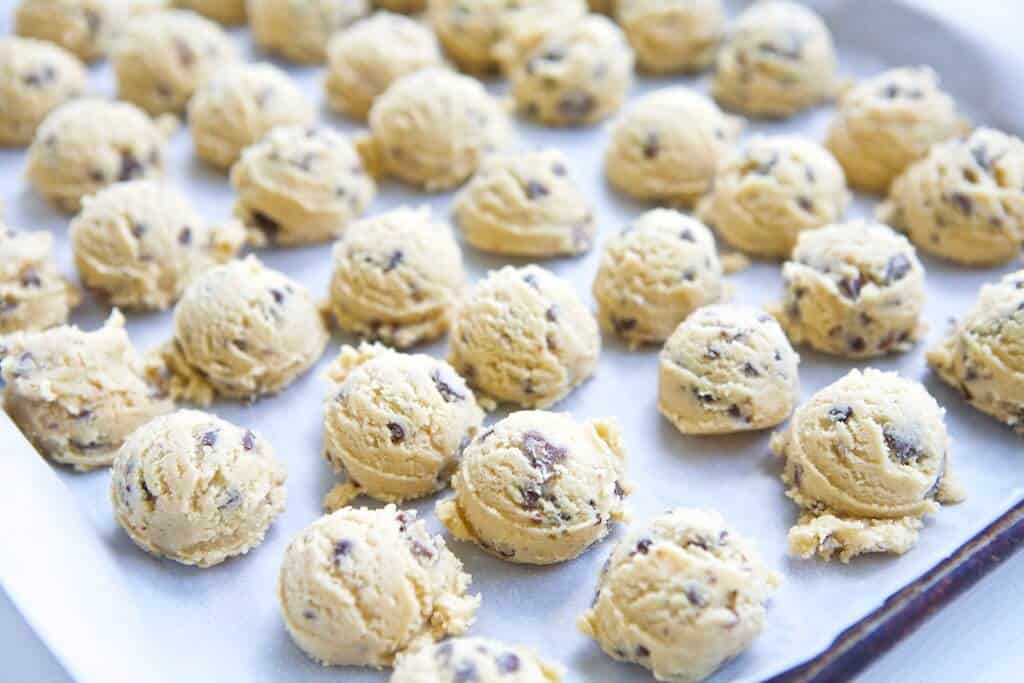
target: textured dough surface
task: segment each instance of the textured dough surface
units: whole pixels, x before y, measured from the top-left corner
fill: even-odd
[[[66,323],[71,310],[80,303],[80,295],[76,287],[59,272],[53,257],[53,235],[46,231],[16,232],[0,222],[0,336],[19,331],[38,331]]]
[[[456,637],[402,656],[397,661],[389,683],[458,683],[471,680],[475,683],[557,683],[561,680],[562,668],[541,659],[533,652],[525,648],[479,637]]]
[[[110,0],[21,0],[15,12],[15,31],[18,35],[51,42],[64,48],[89,63],[105,55],[114,34],[128,14],[129,4]]]
[[[29,144],[42,120],[54,109],[65,102],[83,94],[86,88],[87,73],[81,61],[69,52],[54,44],[36,39],[9,36],[0,38],[0,146],[20,146]]]
[[[247,0],[249,25],[254,42],[266,51],[294,62],[313,64],[324,63],[327,45],[331,36],[349,26],[370,12],[370,0]]]
[[[246,24],[246,0],[171,0],[175,7],[191,10],[221,24],[230,25]]]
[[[615,4],[615,15],[636,55],[639,68],[653,74],[690,73],[702,70],[711,65],[717,48],[724,34],[726,17],[722,0],[618,0]]]
[[[382,10],[411,14],[420,12],[426,9],[428,3],[427,0],[374,0],[374,5]]]

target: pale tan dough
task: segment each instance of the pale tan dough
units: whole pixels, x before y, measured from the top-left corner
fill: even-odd
[[[26,176],[37,192],[65,213],[80,211],[82,198],[117,182],[145,179],[158,179],[163,176],[165,159],[164,146],[177,127],[177,123],[170,117],[151,118],[136,106],[126,102],[91,99],[77,99],[59,106],[44,119],[27,153]]]
[[[71,221],[69,229],[76,266],[84,284],[116,306],[134,309],[165,309],[173,305],[188,284],[204,270],[235,257],[244,239],[244,229],[235,220],[214,226],[199,216],[185,196],[171,186],[155,181],[131,181],[112,185],[84,199],[82,211]]]
[[[840,95],[836,113],[827,131],[825,144],[843,167],[848,181],[852,187],[868,192],[881,194],[887,191],[893,179],[915,161],[924,157],[933,145],[966,132],[969,124],[958,113],[953,98],[940,89],[937,75],[930,67],[905,67],[890,70],[863,81]]]
[[[422,648],[444,638],[466,632],[480,603],[480,596],[466,594],[471,578],[440,536],[431,536],[414,510],[400,511],[392,504],[381,509],[345,508],[316,520],[287,546],[279,577],[278,596],[286,628],[297,645],[313,659],[325,665],[391,667],[397,654]]]
[[[153,555],[204,568],[216,565],[234,556],[247,553],[261,543],[270,525],[286,506],[285,469],[276,459],[268,440],[210,414],[190,409],[155,418],[138,429],[126,440],[113,463],[110,493],[115,519],[137,545]]]
[[[577,557],[606,536],[614,523],[626,520],[628,515],[623,502],[631,487],[624,482],[626,453],[619,424],[612,419],[597,419],[579,423],[568,414],[542,411],[521,411],[512,414],[477,436],[468,446],[452,480],[454,496],[439,502],[434,511],[454,538],[475,543],[488,552],[509,562],[544,565],[566,561]]]
[[[764,564],[753,543],[730,528],[720,514],[711,510],[676,508],[656,517],[641,527],[634,528],[616,545],[598,580],[594,604],[578,619],[578,629],[595,640],[606,654],[616,660],[635,663],[650,670],[656,680],[677,683],[695,683],[708,677],[727,661],[747,649],[764,629],[767,603],[782,582],[782,577]]]
[[[245,24],[247,19],[246,6],[246,0],[171,0],[173,6],[193,11],[221,24],[228,25],[234,25]]]
[[[636,54],[639,68],[652,74],[691,73],[702,70],[711,65],[720,42],[725,32],[726,17],[722,0],[617,0],[615,15]]]
[[[258,141],[273,128],[280,126],[309,126],[317,119],[314,109],[301,90],[285,72],[269,63],[243,64],[223,65],[201,84],[190,101],[188,108],[188,119],[197,155],[217,168],[227,169],[239,158],[244,148]]]
[[[563,668],[544,660],[526,648],[489,639],[476,637],[457,637],[415,651],[399,657],[389,683],[549,683],[557,683],[562,680]]]
[[[774,118],[784,118],[817,105],[832,97],[837,87],[837,62],[831,35],[821,18],[805,5],[783,0],[766,0],[752,5],[741,14],[731,26],[717,56],[711,91],[715,99],[723,106],[751,116]]]
[[[851,198],[842,169],[828,151],[809,139],[793,136],[755,136],[745,148],[730,155],[718,168],[710,192],[697,204],[696,215],[730,244],[749,255],[780,260],[789,256],[800,232],[838,222],[842,217]]]
[[[844,562],[861,553],[885,552],[901,554],[915,544],[921,517],[937,512],[939,505],[960,502],[966,496],[951,470],[951,441],[944,424],[944,411],[920,384],[893,373],[871,369],[855,370],[820,391],[798,409],[785,429],[773,435],[770,448],[785,461],[782,477],[788,495],[802,510],[798,523],[790,531],[790,551],[804,558],[817,554],[826,561],[835,556]]]
[[[997,282],[983,287],[975,304],[951,330],[944,340],[927,352],[927,360],[932,369],[946,382],[958,390],[971,405],[1024,434],[1024,269],[1006,275]]]
[[[82,95],[86,89],[87,72],[79,59],[65,49],[51,43],[34,39],[9,36],[0,38],[0,146],[23,146],[29,144],[42,120],[53,110],[65,102]]]
[[[616,189],[634,198],[690,207],[710,188],[717,168],[731,150],[744,127],[743,119],[725,114],[707,97],[687,87],[677,86],[655,91],[638,99],[612,125],[604,159],[606,177]]]
[[[1024,236],[1024,141],[1017,137],[987,128],[979,128],[966,137],[952,139],[934,146],[925,158],[912,164],[893,182],[888,199],[877,209],[879,219],[906,233],[921,250],[950,261],[967,266],[993,266],[1007,263],[1019,255]]]
[[[596,226],[592,207],[569,174],[567,157],[560,151],[550,147],[533,152],[493,156],[485,161],[481,168],[455,198],[453,205],[454,218],[466,242],[483,251],[541,258],[582,254],[591,248]]]
[[[274,245],[289,246],[329,241],[340,236],[352,221],[361,216],[376,194],[376,183],[365,171],[355,147],[342,133],[326,128],[278,127],[244,150],[238,162],[232,167],[230,179],[237,196],[233,213],[248,226],[248,243],[258,247]]]
[[[374,175],[389,175],[430,192],[447,190],[461,184],[478,169],[484,159],[506,145],[511,135],[509,117],[496,100],[474,79],[440,68],[428,68],[399,78],[373,103],[369,115],[370,134],[357,139],[357,146],[366,164]]]
[[[427,0],[374,0],[374,5],[379,9],[393,12],[412,13],[417,13],[426,9],[427,5]]]
[[[113,35],[130,12],[129,3],[113,0],[20,0],[15,13],[15,31],[18,35],[52,42],[66,49],[84,61],[90,62],[105,56]]]
[[[0,222],[0,336],[20,331],[35,331],[65,324],[71,311],[80,303],[81,298],[77,288],[59,272],[53,257],[53,234],[43,231],[17,232]]]
[[[102,328],[88,333],[70,325],[44,331],[20,332],[5,337],[0,351],[0,372],[6,385],[4,391],[4,410],[43,456],[82,472],[110,465],[125,439],[138,427],[155,417],[173,410],[173,403],[143,376],[143,364],[124,328],[124,317],[115,309]]]
[[[270,53],[298,63],[319,64],[324,62],[330,37],[368,14],[371,10],[369,0],[247,0],[248,20],[254,41],[263,49]]]
[[[325,404],[324,457],[335,472],[344,476],[345,480],[331,491],[325,500],[325,509],[332,511],[362,494],[388,502],[400,502],[429,495],[446,487],[463,451],[480,429],[484,415],[464,380],[445,362],[422,354],[413,355],[396,352],[380,345],[363,343],[357,348],[345,345],[326,373],[331,385]]]
[[[293,382],[319,359],[328,341],[328,333],[317,307],[310,294],[302,285],[281,273],[263,266],[254,256],[236,260],[206,270],[188,286],[174,310],[174,338],[150,355],[147,370],[173,397],[208,406],[215,396],[250,401],[279,392]]]
[[[911,243],[885,225],[863,220],[854,220],[800,233],[791,257],[783,266],[784,298],[770,309],[795,344],[806,344],[819,351],[849,358],[868,358],[909,351],[928,329],[922,318],[926,295],[924,270]]]
[[[483,406],[500,401],[532,408],[545,408],[557,403],[592,375],[596,367],[601,345],[598,323],[570,284],[540,266],[530,265],[519,268],[508,266],[490,272],[485,279],[476,284],[458,308],[451,333],[448,360],[477,391]]]
[[[333,249],[333,271],[326,310],[337,326],[346,331],[404,349],[443,336],[450,326],[453,314],[466,282],[461,253],[449,226],[433,221],[428,207],[417,209],[401,208],[364,219],[353,224]]]

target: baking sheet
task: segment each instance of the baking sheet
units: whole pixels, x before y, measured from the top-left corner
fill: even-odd
[[[257,550],[208,571],[154,559],[136,548],[114,523],[107,498],[108,472],[77,474],[35,459],[0,414],[0,475],[8,490],[0,500],[0,582],[70,673],[81,681],[139,680],[384,681],[384,674],[355,669],[321,669],[294,647],[281,624],[275,593],[276,574],[287,541],[319,515],[321,498],[335,480],[320,457],[322,370],[346,339],[336,338],[317,367],[280,395],[250,406],[220,403],[212,409],[223,417],[262,431],[288,468],[288,507]],[[768,564],[784,573],[786,581],[771,603],[766,630],[750,650],[722,669],[713,681],[757,681],[819,653],[841,631],[911,581],[1024,496],[1019,471],[1021,440],[971,408],[927,371],[922,354],[973,301],[980,285],[1018,266],[986,271],[962,270],[922,256],[928,274],[927,339],[910,354],[866,363],[841,362],[800,348],[803,398],[854,368],[870,365],[920,379],[948,410],[947,423],[954,439],[954,462],[970,496],[964,504],[946,508],[927,521],[918,546],[904,557],[865,557],[847,566],[788,558],[785,536],[797,510],[784,496],[766,433],[695,439],[679,435],[656,411],[657,348],[634,353],[607,337],[596,376],[557,407],[580,418],[613,415],[623,423],[630,452],[629,477],[637,489],[629,501],[637,523],[676,505],[717,507],[739,532],[755,538]],[[472,589],[484,596],[472,633],[523,643],[569,668],[568,681],[648,681],[646,670],[614,662],[575,630],[575,618],[589,603],[599,568],[622,529],[577,560],[545,569],[507,564],[461,542],[449,542],[474,577]],[[896,64],[930,63],[973,120],[1021,133],[1024,123],[1011,79],[1012,67],[946,26],[888,0],[824,0],[815,4],[834,32],[844,74],[865,75]],[[548,130],[517,122],[520,149],[557,145],[568,154],[572,173],[593,200],[599,225],[598,244],[648,207],[622,199],[606,186],[601,169],[602,129]],[[16,228],[52,230],[63,270],[73,274],[65,218],[36,197],[23,181],[23,152],[0,149],[0,195],[7,203],[5,221]],[[170,174],[210,220],[229,216],[232,196],[225,178],[194,159],[187,129],[181,130],[170,145]],[[317,297],[325,295],[330,267],[329,246],[260,252],[260,259],[305,283]],[[776,300],[782,292],[778,264],[761,263],[734,277],[737,301],[761,305]],[[447,218],[451,195],[422,195],[384,182],[370,212],[425,203]],[[827,108],[780,123],[753,123],[747,132],[798,132],[820,140],[831,113]],[[129,332],[140,349],[148,349],[170,336],[170,313],[129,317]],[[573,282],[587,302],[598,257],[598,249],[583,257],[544,264]],[[288,67],[313,100],[322,104],[321,69]],[[471,279],[510,261],[463,249]],[[89,330],[99,325],[109,310],[92,299],[73,318]],[[639,79],[632,96],[681,81],[705,91],[704,79]],[[95,92],[114,93],[108,66],[92,68],[91,84]],[[436,497],[412,505],[440,532],[432,511]],[[11,0],[0,0],[0,32],[9,33]],[[324,123],[347,131],[357,127],[322,110]],[[859,197],[849,215],[866,215],[872,203]],[[241,30],[234,32],[251,59],[260,59]],[[424,349],[443,356],[444,343]]]

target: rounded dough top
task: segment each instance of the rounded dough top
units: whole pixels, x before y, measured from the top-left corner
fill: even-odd
[[[87,85],[87,72],[82,62],[71,53],[54,44],[37,39],[8,36],[0,38],[0,107],[0,146],[26,145],[30,143],[39,125],[49,112],[61,104],[84,93]]]
[[[0,336],[15,332],[41,330],[65,323],[72,309],[80,303],[80,296],[77,289],[60,273],[53,257],[53,235],[48,231],[17,232],[0,223]]]
[[[467,680],[476,683],[556,683],[561,680],[561,667],[546,662],[525,648],[479,637],[457,637],[416,651],[400,657],[389,683],[460,683]]]

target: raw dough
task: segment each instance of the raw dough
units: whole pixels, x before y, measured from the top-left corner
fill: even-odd
[[[441,337],[450,326],[453,313],[466,281],[461,254],[449,226],[432,221],[429,208],[418,209],[401,208],[364,219],[352,225],[333,250],[333,273],[330,286],[329,312],[338,326],[347,331],[401,348],[405,348]]]
[[[722,0],[617,0],[615,13],[616,17],[636,53],[639,67],[650,73],[659,74],[700,71],[708,67],[712,62],[719,43],[725,31],[725,13]]]
[[[905,232],[920,249],[948,260],[969,266],[992,266],[1007,263],[1019,255],[1024,233],[1024,144],[1020,138],[987,128],[978,128],[969,137],[953,139],[933,146],[927,157],[913,164],[892,183],[889,199],[878,208],[879,219]]]
[[[449,635],[459,635],[467,630],[481,601],[479,596],[466,594],[471,578],[440,536],[431,536],[414,510],[400,511],[392,504],[377,510],[345,508],[314,522],[288,545],[280,572],[278,593],[285,624],[295,643],[311,657],[324,664],[382,667],[391,666],[397,654],[426,646]]]
[[[885,193],[894,178],[913,162],[924,157],[934,144],[966,132],[968,123],[958,115],[954,100],[939,88],[938,77],[930,67],[907,67],[890,70],[864,81],[841,95],[836,112],[827,132],[826,145],[843,167],[849,184],[855,188],[874,193]]]
[[[788,496],[802,508],[801,518],[790,532],[790,551],[804,558],[817,554],[827,560],[834,556],[845,562],[859,553],[890,552],[901,554],[915,544],[921,517],[936,512],[940,505],[963,501],[964,493],[951,471],[951,442],[944,424],[944,411],[920,384],[893,373],[870,369],[854,371],[820,391],[798,409],[785,429],[772,436],[771,449],[786,461],[782,477]]]
[[[780,575],[766,567],[752,543],[729,528],[720,514],[711,510],[676,508],[652,519],[646,526],[631,529],[614,549],[599,578],[594,604],[577,621],[581,631],[592,638],[615,660],[636,663],[650,670],[658,681],[694,683],[708,677],[730,659],[745,651],[763,630],[767,601],[783,581]]]
[[[729,153],[744,127],[742,119],[725,114],[707,97],[686,87],[678,86],[658,90],[639,99],[612,125],[604,161],[607,178],[616,189],[639,200],[659,201],[690,207],[709,189],[718,166]]]
[[[335,34],[327,44],[327,70],[324,82],[329,105],[334,111],[361,120],[365,119],[375,99],[399,78],[424,68],[442,66],[444,62],[439,43],[434,33],[420,22],[412,18],[381,11]]]
[[[495,156],[487,160],[454,200],[453,214],[465,240],[476,248],[489,252],[545,258],[585,253],[591,246],[596,228],[592,207],[570,176],[567,157],[559,150],[549,148],[532,152]]]
[[[333,489],[325,502],[325,509],[335,510],[361,494],[389,502],[399,502],[429,495],[446,487],[464,449],[480,429],[484,416],[472,392],[447,363],[422,354],[411,355],[396,352],[380,345],[363,343],[357,348],[346,346],[325,373],[332,384],[325,406],[325,436],[324,457],[335,472],[345,475],[348,480]]]
[[[710,192],[697,205],[697,215],[731,245],[751,255],[779,259],[789,257],[800,232],[837,222],[843,215],[850,199],[842,169],[828,151],[809,139],[792,136],[756,136],[743,151],[735,152],[719,167]]]
[[[219,168],[229,168],[239,157],[243,149],[259,140],[271,129],[280,126],[305,126],[313,124],[316,117],[313,107],[293,81],[285,72],[269,63],[241,64],[222,66],[197,89],[188,106],[188,118],[196,151],[201,158]]]
[[[110,493],[116,520],[138,546],[156,556],[167,557],[183,564],[205,567],[216,565],[233,556],[246,553],[260,544],[273,520],[285,509],[285,468],[275,459],[269,442],[253,433],[210,414],[192,410],[182,410],[153,420],[136,430],[125,442],[113,464]]]
[[[800,391],[798,372],[799,359],[777,322],[764,312],[746,305],[708,305],[697,310],[678,326],[660,354],[658,410],[683,434],[720,434],[762,429],[777,425],[789,417],[799,399]]]
[[[42,120],[54,109],[65,102],[83,94],[86,88],[87,73],[82,63],[74,55],[54,44],[30,38],[11,37],[0,38],[0,146],[21,146],[29,144]]]
[[[115,310],[101,329],[87,333],[73,326],[63,326],[40,332],[21,332],[5,337],[0,352],[0,371],[5,382],[4,409],[41,454],[58,463],[70,465],[81,472],[110,465],[125,439],[142,424],[173,409],[173,403],[144,380],[142,362],[125,331],[123,316]]]
[[[719,302],[728,296],[729,289],[722,279],[722,269],[710,231],[697,220],[675,210],[653,209],[637,218],[620,234],[606,240],[592,290],[599,307],[599,318],[602,328],[617,335],[635,349],[643,344],[663,342],[691,312],[704,305]]]
[[[598,323],[571,285],[544,268],[529,265],[521,268],[507,266],[489,273],[485,279],[475,285],[458,309],[450,337],[449,362],[478,390],[478,397],[485,406],[498,400],[533,408],[546,408],[559,401],[588,378],[595,370],[601,346]]]
[[[244,230],[238,222],[230,221],[220,226],[212,226],[197,214],[185,196],[173,188],[154,181],[132,181],[115,184],[83,199],[83,209],[70,223],[70,236],[77,269],[86,286],[103,294],[113,305],[130,308],[163,310],[174,304],[188,284],[201,272],[216,264],[229,260],[237,253],[244,239]]]
[[[914,248],[907,239],[883,225],[861,219],[801,233],[791,258],[783,267],[784,300],[771,310],[795,344],[806,344],[819,351],[849,358],[867,358],[908,351],[927,330],[922,317],[925,300],[925,273]]]
[[[247,19],[246,8],[246,0],[171,0],[174,6],[191,10],[221,24],[232,25],[245,24]]]
[[[175,309],[173,340],[157,351],[150,360],[148,371],[166,386],[172,396],[208,406],[216,396],[252,401],[278,392],[288,386],[319,359],[328,341],[328,334],[316,305],[305,287],[281,273],[265,267],[253,255],[244,259],[208,269],[186,289]]]
[[[234,213],[249,228],[248,241],[255,246],[281,245],[286,246],[329,241],[341,235],[350,223],[361,215],[376,194],[376,183],[365,172],[355,148],[343,134],[328,128],[278,127],[242,152],[240,160],[233,166],[230,178],[237,195]]]
[[[254,41],[266,51],[294,62],[318,64],[325,60],[327,45],[331,36],[347,27],[370,12],[370,0],[248,0],[247,7],[250,27]]]
[[[510,646],[498,641],[476,637],[456,637],[405,655],[398,659],[389,683],[558,683],[561,679],[562,667],[544,661],[531,651],[519,646]]]
[[[474,542],[490,553],[515,563],[550,564],[573,559],[606,536],[612,524],[627,519],[623,501],[630,488],[624,481],[626,452],[618,422],[606,418],[577,423],[569,414],[540,411],[521,411],[512,414],[477,436],[464,451],[463,458],[452,480],[455,496],[439,502],[435,513],[456,539]]]
[[[943,380],[961,391],[967,401],[976,408],[1011,426],[1020,434],[1024,434],[1024,269],[1004,276],[998,283],[984,286],[975,305],[951,331],[945,340],[927,353],[928,363]]]
[[[608,15],[613,14],[617,0],[587,0],[587,5],[591,11]]]
[[[427,5],[427,0],[375,0],[374,5],[383,10],[387,10],[392,12],[413,13],[417,13],[426,9]]]
[[[510,138],[510,126],[506,112],[477,80],[439,68],[428,68],[399,78],[374,102],[368,117],[371,135],[357,139],[357,147],[374,175],[387,174],[431,192],[447,190],[462,183],[477,170],[485,157],[500,150]]]
[[[155,120],[131,103],[80,98],[59,106],[42,122],[27,152],[26,175],[36,191],[63,211],[73,213],[80,209],[82,197],[95,193],[113,183],[141,179],[157,179],[164,175],[164,145],[178,125],[171,117],[161,117]]]
[[[771,0],[753,4],[735,20],[718,54],[711,90],[714,97],[722,106],[753,116],[776,118],[784,118],[819,104],[832,96],[836,87],[836,58],[831,37],[827,27],[813,11],[803,5],[782,0]]]
[[[41,330],[66,323],[71,310],[81,302],[79,292],[58,270],[53,257],[53,234],[41,231],[19,233],[0,223],[0,336],[19,331]]]
[[[90,62],[98,59],[106,54],[111,38],[126,17],[129,10],[128,3],[117,0],[21,0],[15,13],[15,31],[18,35],[52,42],[66,49],[85,61]]]

